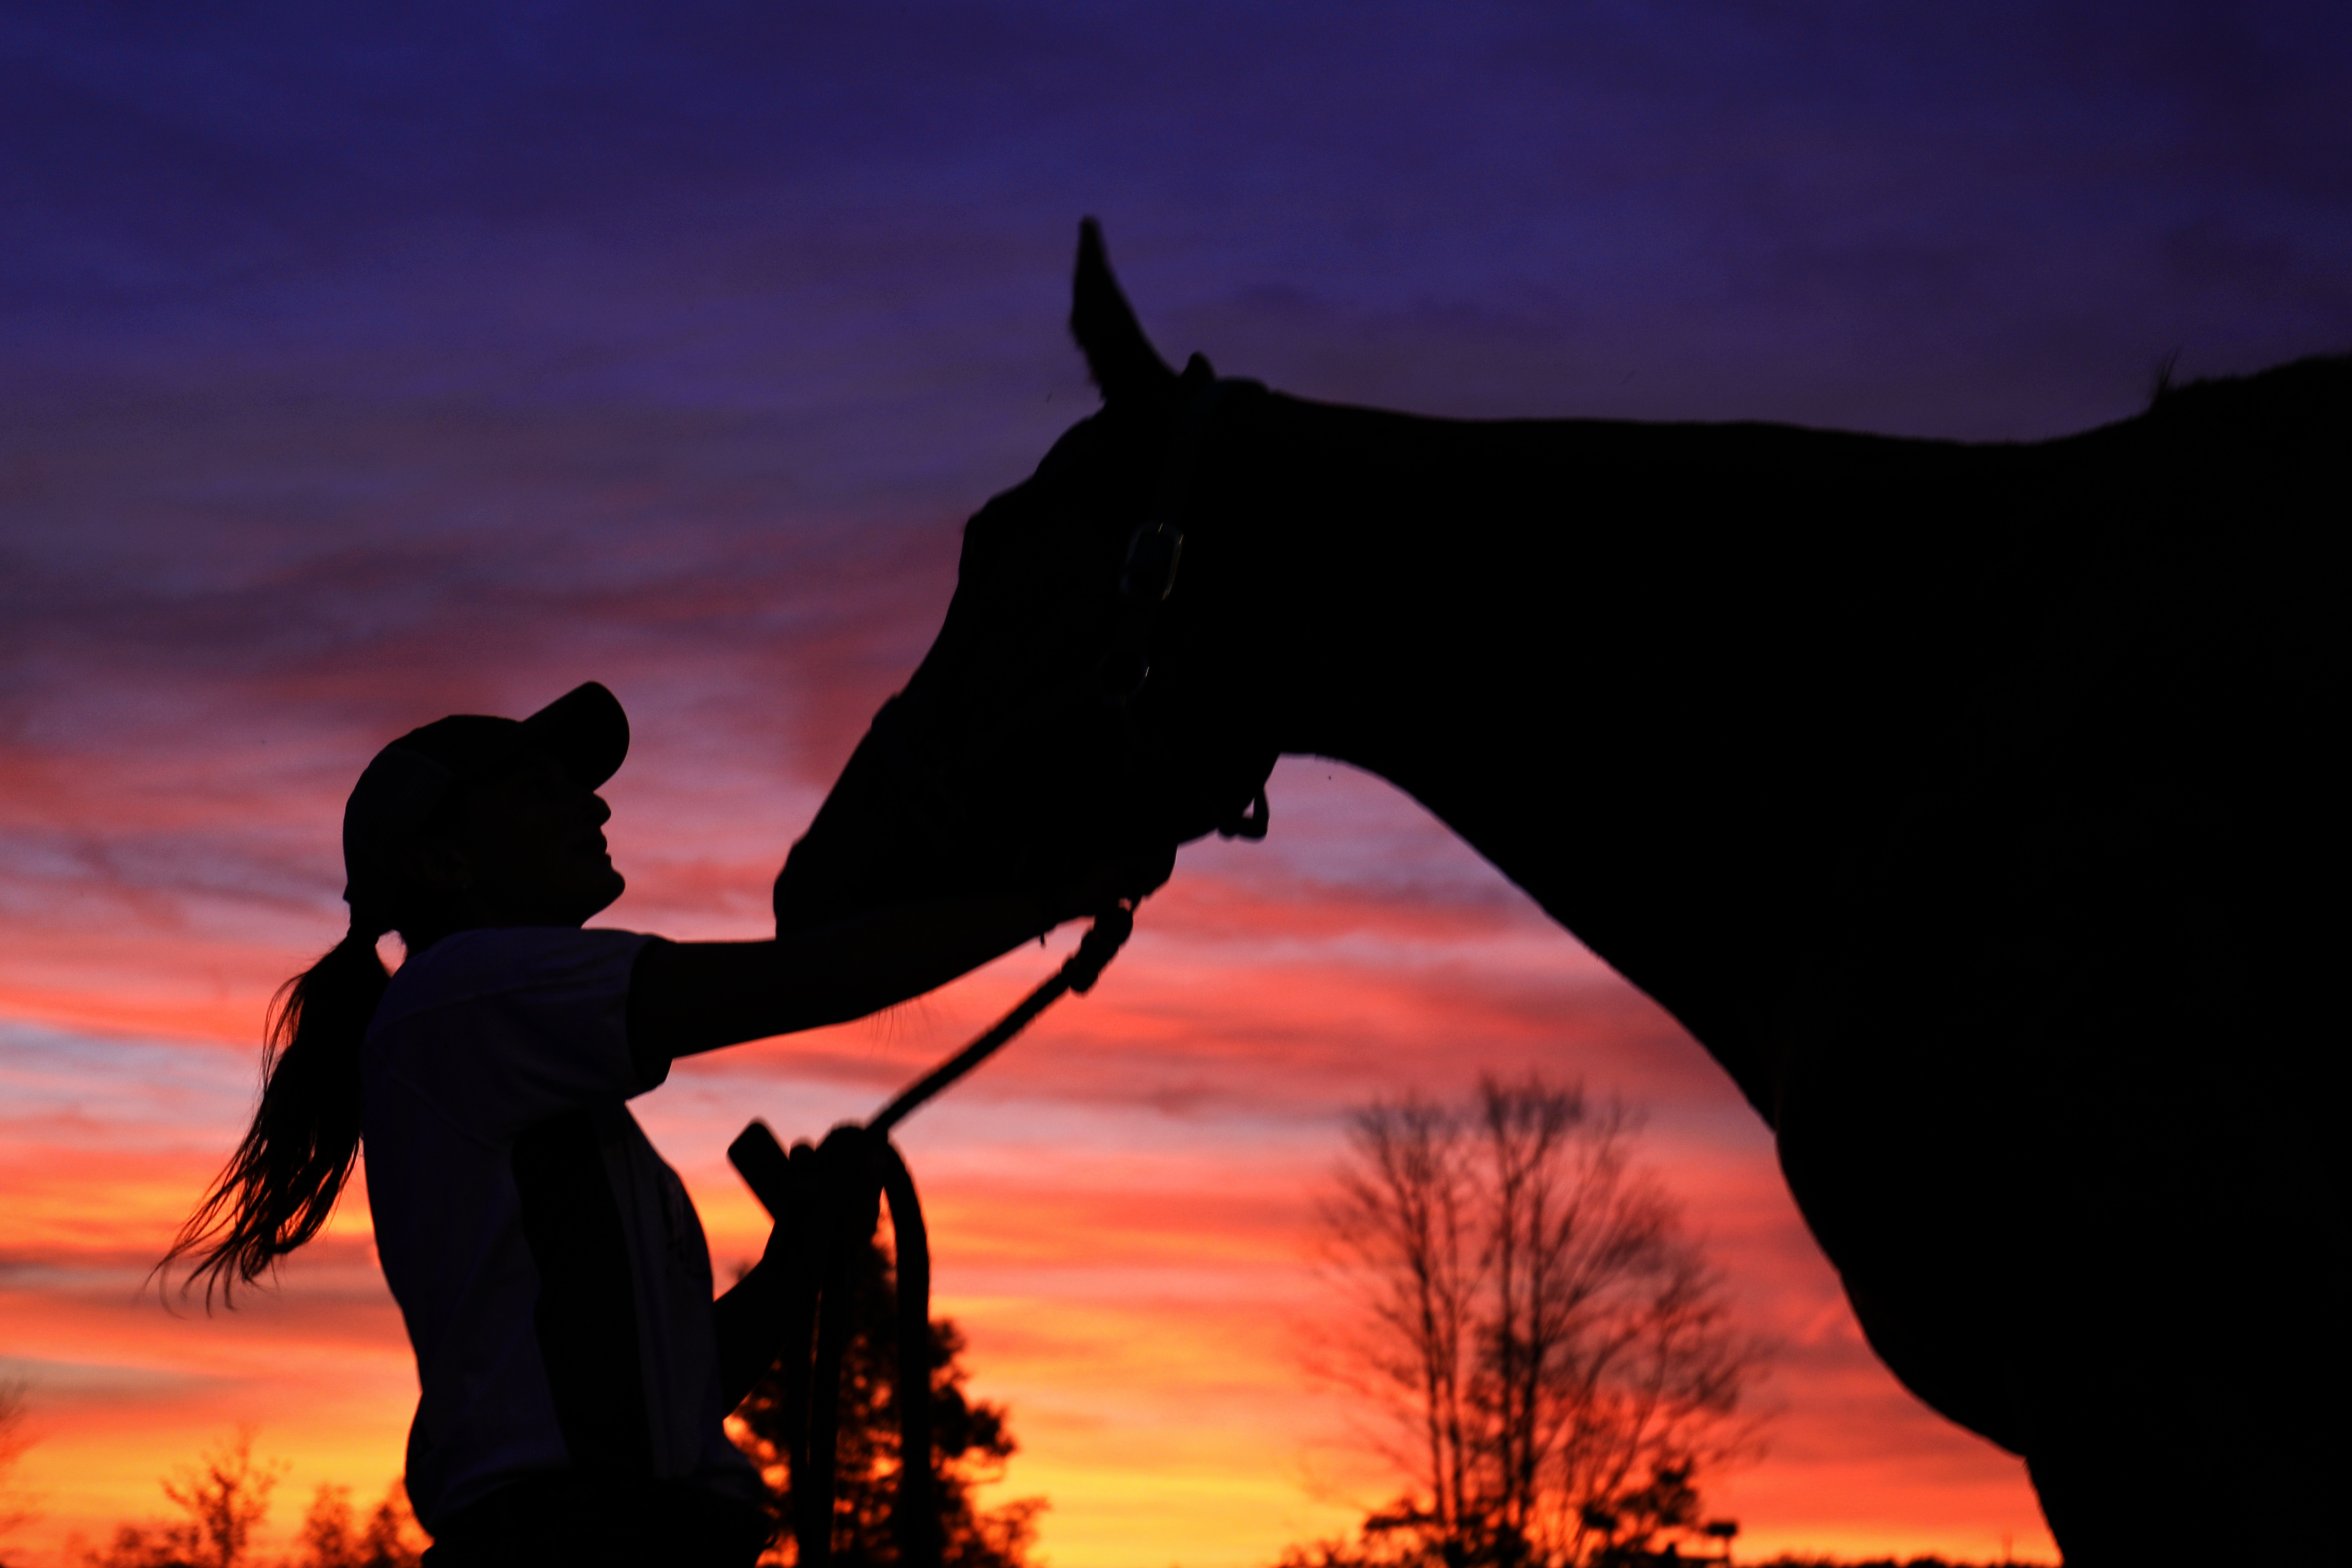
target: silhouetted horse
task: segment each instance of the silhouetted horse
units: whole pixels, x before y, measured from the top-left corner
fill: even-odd
[[[2315,1058],[2343,1038],[2332,1002],[2340,779],[2340,572],[2352,359],[2321,359],[2164,393],[2139,416],[2062,440],[1977,446],[1747,424],[1444,420],[1307,403],[1163,363],[1140,332],[1089,228],[1082,238],[1073,323],[1106,403],[968,525],[957,595],[933,649],[862,742],[776,886],[779,923],[794,928],[910,896],[1004,883],[1068,856],[1258,827],[1261,785],[1279,752],[1342,758],[1408,790],[1691,1030],[1775,1129],[1785,1176],[1879,1354],[1933,1407],[2027,1458],[2053,1528],[2074,1562],[2156,1561],[2305,1540],[2329,1481],[2343,1386],[2339,1113]]]

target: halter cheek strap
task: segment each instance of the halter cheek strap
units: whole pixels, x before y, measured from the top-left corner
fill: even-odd
[[[1118,586],[1122,608],[1118,627],[1096,669],[1096,689],[1104,704],[1124,711],[1143,692],[1150,675],[1150,645],[1160,609],[1172,594],[1181,562],[1189,494],[1207,432],[1223,401],[1234,387],[1262,393],[1260,383],[1218,379],[1205,356],[1195,353],[1188,363],[1182,380],[1193,384],[1169,449],[1169,457],[1151,510],[1131,534]],[[1255,841],[1265,838],[1270,816],[1266,794],[1261,785],[1252,798],[1215,825],[1220,837]]]
[[[1181,378],[1192,386],[1171,444],[1160,483],[1146,518],[1131,533],[1118,585],[1122,614],[1111,644],[1097,666],[1097,692],[1108,706],[1123,707],[1139,696],[1149,679],[1150,636],[1160,606],[1172,594],[1183,552],[1186,503],[1206,432],[1219,406],[1233,387],[1257,385],[1219,379],[1204,356],[1194,354]]]

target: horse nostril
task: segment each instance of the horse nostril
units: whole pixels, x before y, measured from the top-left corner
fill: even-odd
[[[1269,807],[1265,789],[1262,786],[1255,791],[1254,797],[1216,826],[1216,830],[1221,838],[1261,841],[1266,835],[1269,818]]]

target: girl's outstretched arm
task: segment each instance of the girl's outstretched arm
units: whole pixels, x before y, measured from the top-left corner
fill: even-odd
[[[856,1019],[928,992],[1046,931],[1056,922],[1042,901],[1015,894],[967,897],[900,906],[809,932],[760,942],[648,942],[634,970],[627,1016],[631,1043],[643,1062],[679,1057],[790,1032]]]

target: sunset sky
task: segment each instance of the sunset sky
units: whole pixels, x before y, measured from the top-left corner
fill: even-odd
[[[381,742],[446,710],[520,713],[591,678],[620,694],[636,727],[609,836],[632,889],[602,922],[685,937],[765,935],[768,882],[874,708],[913,668],[949,597],[961,522],[1093,404],[1063,325],[1077,217],[1099,215],[1123,280],[1159,345],[1298,395],[1447,414],[1769,418],[1975,439],[2048,436],[2133,413],[2168,354],[2191,377],[2352,345],[2352,9],[2332,5],[1653,0],[1241,5],[743,3],[131,5],[72,0],[0,11],[0,1375],[26,1380],[37,1442],[15,1479],[38,1513],[0,1552],[32,1563],[164,1505],[155,1479],[244,1422],[288,1465],[272,1551],[321,1480],[375,1496],[398,1470],[415,1374],[358,1201],[248,1309],[169,1316],[140,1282],[246,1121],[268,994],[341,933],[340,803]],[[1748,1327],[1782,1342],[1769,1456],[1709,1488],[1749,1560],[1783,1549],[2053,1556],[2019,1463],[1924,1410],[1874,1363],[1783,1190],[1766,1132],[1696,1045],[1415,805],[1366,774],[1300,758],[1277,768],[1268,842],[1191,846],[1108,978],[904,1131],[936,1237],[939,1307],[967,1329],[975,1391],[1008,1404],[1021,1447],[1003,1495],[1047,1497],[1042,1551],[1055,1568],[1259,1568],[1393,1491],[1353,1436],[1359,1412],[1304,1370],[1319,1308],[1311,1216],[1352,1104],[1537,1066],[1646,1107],[1645,1151],[1714,1247]],[[696,1194],[722,1268],[762,1238],[722,1150],[751,1113],[794,1136],[866,1113],[1053,966],[1034,948],[878,1020],[687,1063],[636,1111]]]

